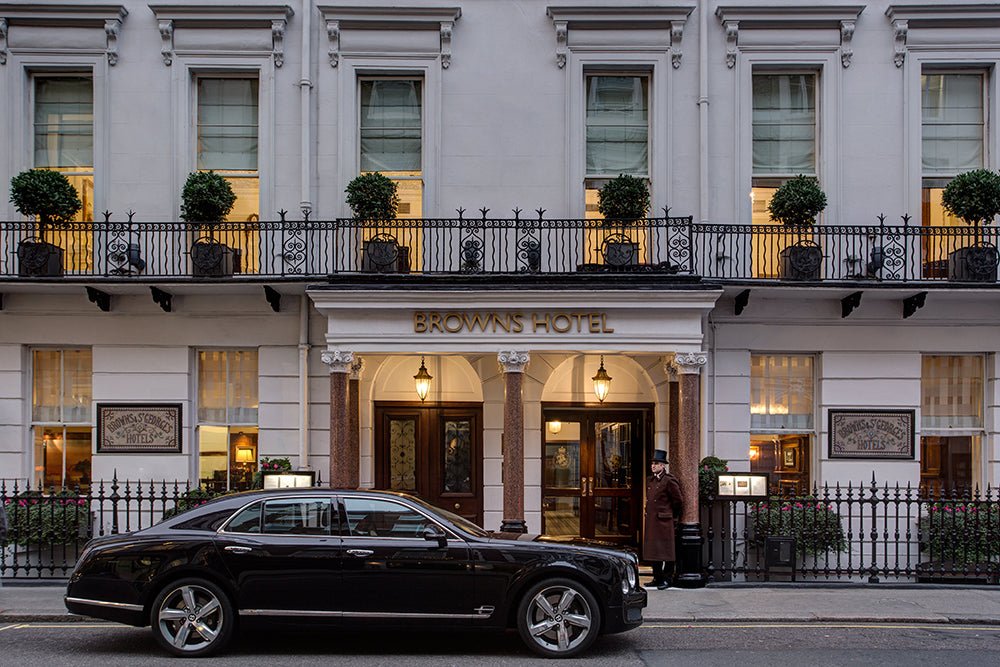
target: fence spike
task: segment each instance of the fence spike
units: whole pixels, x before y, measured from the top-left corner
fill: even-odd
[[[103,215],[105,223],[109,223],[112,212],[108,210],[106,210],[100,215]]]

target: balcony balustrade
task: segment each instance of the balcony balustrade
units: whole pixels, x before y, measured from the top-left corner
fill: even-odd
[[[48,226],[42,231],[36,222],[0,222],[0,280],[129,281],[324,280],[332,276],[363,279],[385,274],[420,276],[565,276],[609,273],[701,279],[708,282],[798,284],[955,282],[997,284],[998,230],[991,228],[914,226],[905,215],[900,225],[820,225],[798,229],[779,225],[695,224],[690,217],[662,217],[612,225],[601,220],[522,218],[399,219],[387,221],[323,220],[229,222],[210,226],[173,222],[105,221]]]

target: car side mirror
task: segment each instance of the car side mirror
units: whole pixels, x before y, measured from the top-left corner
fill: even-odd
[[[439,547],[443,548],[447,546],[447,537],[444,531],[439,527],[435,525],[429,525],[424,528],[422,532],[425,540],[430,541],[437,541]]]

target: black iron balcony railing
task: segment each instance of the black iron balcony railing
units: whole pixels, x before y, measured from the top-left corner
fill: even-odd
[[[40,229],[36,222],[0,222],[0,279],[177,280],[189,279],[310,280],[339,276],[394,273],[418,276],[449,275],[573,275],[595,273],[639,273],[696,277],[712,281],[865,282],[906,283],[947,281],[997,283],[998,230],[991,228],[917,226],[904,216],[902,225],[828,226],[793,228],[777,225],[697,224],[689,217],[666,217],[611,224],[601,220],[515,218],[402,219],[387,221],[359,221],[350,219],[223,223],[209,226],[175,222],[115,222],[73,223]]]

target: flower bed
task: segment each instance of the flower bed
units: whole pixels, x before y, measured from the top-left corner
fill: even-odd
[[[997,560],[1000,555],[1000,505],[995,502],[970,502],[938,502],[929,505],[927,514],[922,515],[919,522],[919,529],[921,550],[927,552],[933,561],[960,565],[983,564]]]
[[[832,551],[845,551],[847,544],[840,516],[831,506],[820,502],[814,498],[783,499],[773,498],[766,502],[754,503],[750,505],[750,520],[753,544],[764,546],[767,538],[776,536],[791,537],[796,540],[796,549],[801,553],[812,555],[820,555]]]

